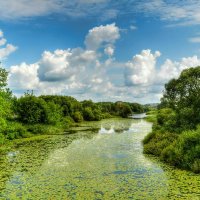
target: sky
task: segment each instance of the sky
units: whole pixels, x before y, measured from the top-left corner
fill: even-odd
[[[0,59],[2,66],[9,71],[8,85],[16,96],[21,96],[28,90],[33,90],[35,95],[48,94],[58,94],[72,96],[79,100],[90,99],[94,101],[124,101],[144,103],[159,103],[166,82],[173,78],[177,78],[185,68],[200,66],[200,0],[194,0],[76,0],[72,1],[66,0],[6,0],[0,0]]]

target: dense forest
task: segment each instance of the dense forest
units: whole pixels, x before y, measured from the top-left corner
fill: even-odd
[[[81,102],[78,101],[74,98],[69,96],[49,95],[36,97],[31,90],[29,91],[19,98],[16,98],[8,88],[6,88],[7,84],[7,80],[8,72],[4,69],[0,68],[0,145],[4,144],[7,141],[20,138],[30,137],[36,134],[47,134],[63,132],[73,124],[73,123],[85,121],[98,121],[102,119],[116,116],[125,118],[134,113],[140,113],[145,111],[145,107],[137,103],[119,102],[102,102],[96,103],[91,100],[85,100]]]
[[[180,168],[191,170],[194,172],[199,173],[200,171],[200,65],[199,67],[183,70],[179,78],[170,80],[165,86],[164,94],[158,109],[157,119],[153,126],[153,131],[148,135],[146,137],[143,142],[144,144],[144,152],[149,154],[153,154],[160,157],[164,161],[170,164]]]

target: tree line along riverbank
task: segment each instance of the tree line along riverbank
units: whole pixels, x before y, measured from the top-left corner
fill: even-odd
[[[71,126],[75,123],[78,123],[84,121],[98,121],[102,119],[114,117],[122,117],[126,118],[133,113],[141,113],[149,109],[140,104],[136,103],[123,102],[119,101],[114,103],[112,102],[100,102],[96,103],[91,100],[85,100],[80,102],[74,98],[69,96],[53,95],[49,95],[35,96],[32,91],[29,91],[19,98],[17,98],[13,95],[11,90],[7,86],[7,80],[8,72],[4,69],[0,67],[0,147],[13,140],[23,138],[28,138],[40,134],[55,134],[62,133]]]

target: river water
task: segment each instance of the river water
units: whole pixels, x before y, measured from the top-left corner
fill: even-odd
[[[200,199],[200,176],[186,171],[175,169],[159,162],[156,158],[147,156],[142,153],[143,149],[141,141],[147,133],[151,131],[152,124],[144,120],[124,119],[111,119],[98,122],[82,123],[79,127],[75,127],[70,130],[70,134],[50,136],[44,139],[20,144],[20,143],[6,154],[0,156],[0,199],[45,199],[56,199],[60,200],[71,199],[89,200],[96,199],[119,199],[123,200],[130,199],[156,199],[160,200],[169,199],[186,199],[191,200]]]

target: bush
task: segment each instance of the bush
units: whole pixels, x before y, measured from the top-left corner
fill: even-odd
[[[124,117],[122,118],[126,118],[132,114],[131,106],[127,103],[121,102],[116,102],[115,105],[115,109],[119,116]]]
[[[27,130],[33,134],[44,134],[48,135],[49,133],[49,135],[54,134],[58,134],[63,133],[63,129],[59,127],[49,125],[39,124],[35,124],[33,125],[29,125],[27,126]]]
[[[75,122],[82,122],[83,121],[83,117],[81,112],[77,111],[73,114],[73,118]]]
[[[149,115],[145,118],[148,122],[157,123],[157,116],[155,115]]]
[[[111,114],[106,112],[107,113],[102,113],[102,119],[112,118],[111,117],[113,116]]]
[[[7,121],[5,119],[1,118],[0,119],[0,133],[6,132],[5,131],[7,127]]]
[[[147,134],[143,140],[143,144],[146,144],[150,142],[150,140],[154,138],[156,133],[154,132],[149,132],[151,133]]]
[[[200,155],[200,128],[199,126],[197,130],[190,131],[186,131],[179,135],[179,137],[171,144],[166,148],[165,148],[161,154],[161,158],[165,161],[173,165],[177,166],[181,168],[192,170],[196,172],[200,171],[199,165]]]
[[[83,111],[83,114],[84,120],[88,121],[92,121],[96,118],[95,117],[93,113],[91,108],[90,107],[86,107]]]
[[[74,121],[70,116],[69,116],[62,118],[62,119],[61,123],[63,128],[66,129],[73,125]]]
[[[98,109],[94,109],[93,113],[94,115],[94,120],[96,121],[100,121],[102,118],[102,114],[100,110]]]
[[[46,121],[45,114],[46,104],[44,100],[42,99],[40,99],[32,95],[26,95],[18,99],[16,109],[18,116],[19,120],[24,123],[31,124],[42,123]]]
[[[3,133],[0,133],[0,145],[4,144],[5,140],[5,137]]]
[[[7,127],[5,131],[5,134],[6,138],[10,140],[17,139],[25,137],[27,137],[28,133],[26,128],[21,124],[16,122],[9,122]]]
[[[200,159],[198,159],[193,162],[195,163],[193,163],[191,168],[193,172],[198,173],[200,173]]]
[[[45,126],[41,124],[35,124],[33,125],[29,125],[27,126],[27,130],[33,134],[42,134],[46,133],[47,129],[46,126]]]
[[[44,120],[45,124],[55,125],[61,121],[62,115],[62,110],[60,106],[52,102],[47,102],[45,106],[44,104],[44,117],[43,122]]]
[[[5,92],[0,91],[0,118],[2,118],[6,119],[10,118],[12,114],[11,107],[11,100],[9,99],[7,99],[7,93]]]
[[[178,136],[177,134],[172,133],[168,132],[164,132],[160,131],[156,130],[158,131],[153,131],[153,132],[147,135],[143,141],[144,147],[144,153],[152,154],[155,155],[160,156],[163,150],[164,149],[174,142],[174,140],[176,140]]]
[[[24,123],[29,124],[36,124],[41,123],[46,124],[55,125],[61,121],[62,115],[62,110],[60,106],[60,105],[53,103],[55,102],[49,101],[51,102],[46,102],[41,98],[36,97],[32,95],[24,95],[26,96],[20,98],[17,102],[16,109],[18,116],[19,120]]]

